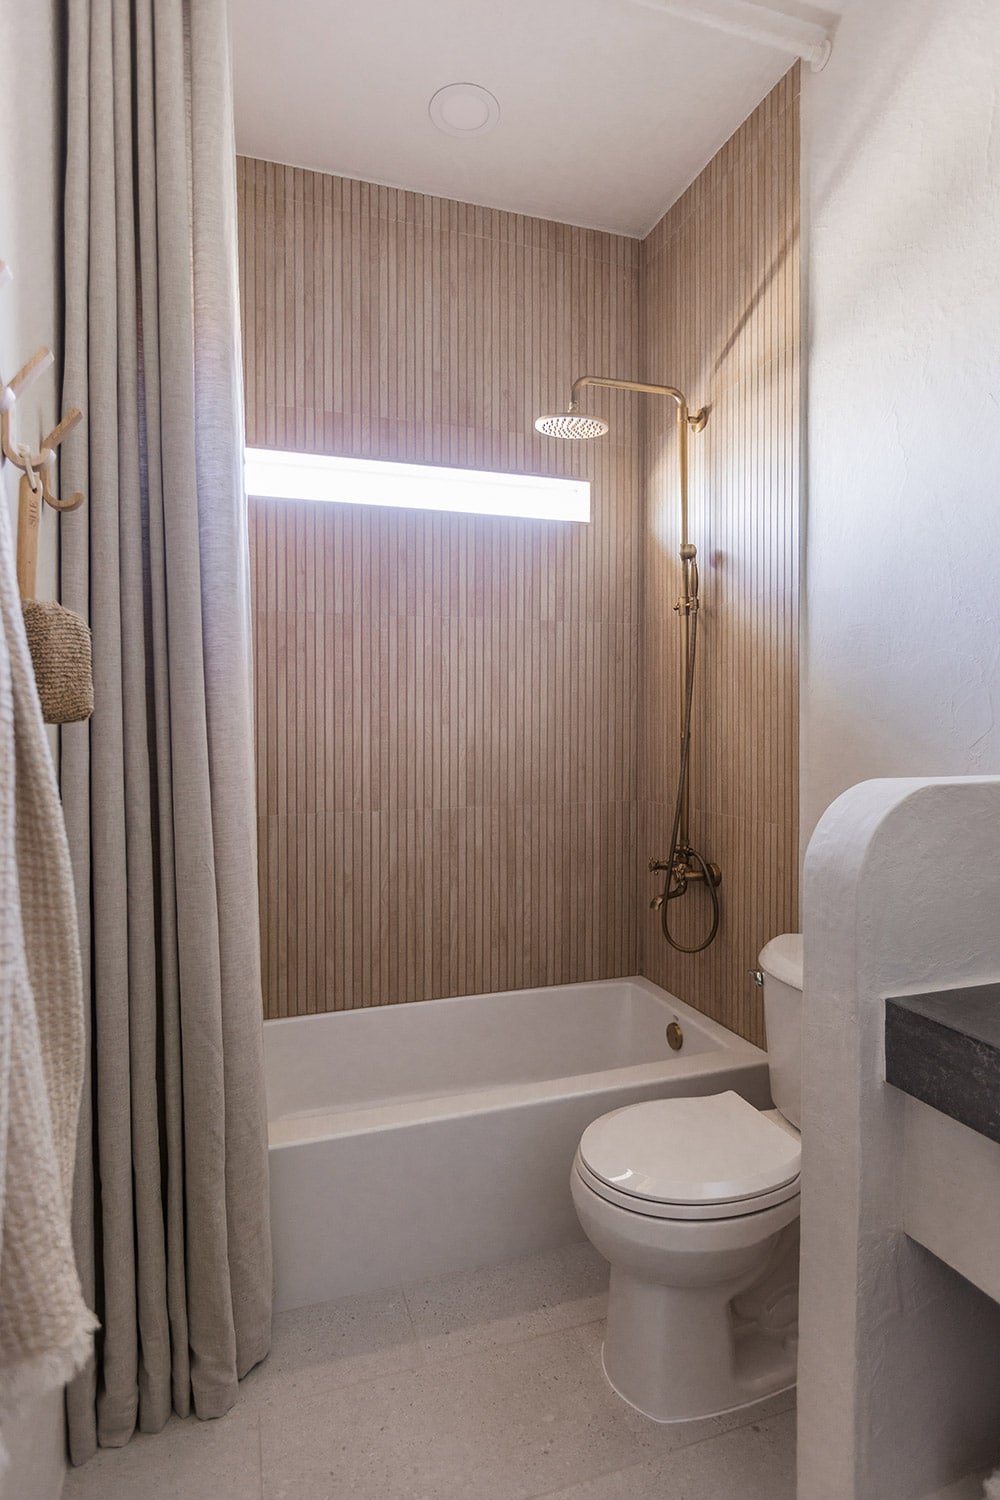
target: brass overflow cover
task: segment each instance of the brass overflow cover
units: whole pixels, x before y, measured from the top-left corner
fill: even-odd
[[[683,1047],[684,1038],[682,1029],[680,1024],[676,1020],[670,1022],[666,1028],[666,1039],[671,1049],[677,1051]]]

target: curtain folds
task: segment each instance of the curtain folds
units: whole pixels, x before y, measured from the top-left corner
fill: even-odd
[[[88,618],[94,634],[95,710],[92,722],[63,732],[62,787],[76,881],[91,1025],[90,1068],[77,1169],[75,1227],[80,1274],[103,1325],[96,1360],[68,1392],[72,1460],[162,1426],[171,1411],[218,1417],[235,1402],[238,1380],[267,1353],[270,1338],[271,1270],[263,1084],[251,695],[248,545],[242,479],[243,424],[236,268],[235,168],[225,0],[70,0],[67,111],[65,402],[83,407],[86,420],[64,447],[63,486],[87,491],[89,525],[63,529],[62,601]]]

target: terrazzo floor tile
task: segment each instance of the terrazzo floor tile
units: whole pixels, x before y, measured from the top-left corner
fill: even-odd
[[[123,1449],[102,1449],[85,1464],[68,1472],[63,1491],[63,1500],[261,1500],[259,1412],[243,1403],[223,1418],[208,1422],[172,1418],[159,1434],[138,1434]]]
[[[265,1500],[481,1500],[522,1500],[633,1463],[647,1451],[637,1440],[628,1416],[584,1352],[576,1330],[565,1330],[486,1352],[434,1363],[412,1372],[333,1391],[320,1400],[272,1407],[262,1413],[262,1447]],[[683,1442],[686,1434],[674,1431],[672,1441]],[[668,1441],[661,1428],[658,1443]]]
[[[550,1493],[545,1500],[795,1500],[795,1413],[788,1412],[672,1452],[668,1457],[636,1465]]]
[[[609,1389],[600,1364],[607,1269],[587,1244],[494,1268],[277,1315],[271,1359],[245,1380],[238,1409],[218,1422],[172,1421],[159,1436],[140,1436],[124,1449],[104,1451],[66,1480],[65,1500],[490,1500],[760,1500],[794,1500],[794,1395],[786,1394],[748,1412],[676,1426],[655,1425],[630,1408]]]
[[[242,1387],[244,1399],[256,1405],[267,1405],[279,1394],[283,1399],[314,1395],[320,1389],[371,1379],[420,1364],[422,1356],[414,1334],[404,1295],[399,1290],[343,1299],[275,1314],[271,1355],[247,1377]]]
[[[766,1399],[753,1406],[723,1414],[713,1419],[724,1433],[733,1429],[765,1422],[769,1419],[796,1409],[797,1393],[794,1387]]]
[[[985,1482],[991,1471],[985,1470],[969,1475],[958,1481],[925,1497],[924,1500],[983,1500]]]
[[[430,1358],[456,1356],[503,1345],[543,1333],[591,1322],[605,1314],[609,1267],[586,1241],[542,1255],[406,1287],[405,1294],[421,1349]]]

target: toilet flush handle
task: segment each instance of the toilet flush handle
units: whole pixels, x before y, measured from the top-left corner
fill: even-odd
[[[765,982],[763,971],[756,968],[751,968],[746,971],[748,975],[756,986],[762,988]]]

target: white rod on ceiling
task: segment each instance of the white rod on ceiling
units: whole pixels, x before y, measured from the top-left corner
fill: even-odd
[[[814,71],[820,71],[829,59],[832,45],[829,33],[823,26],[791,15],[770,5],[757,3],[753,0],[637,0],[648,7],[788,53],[809,62]]]

